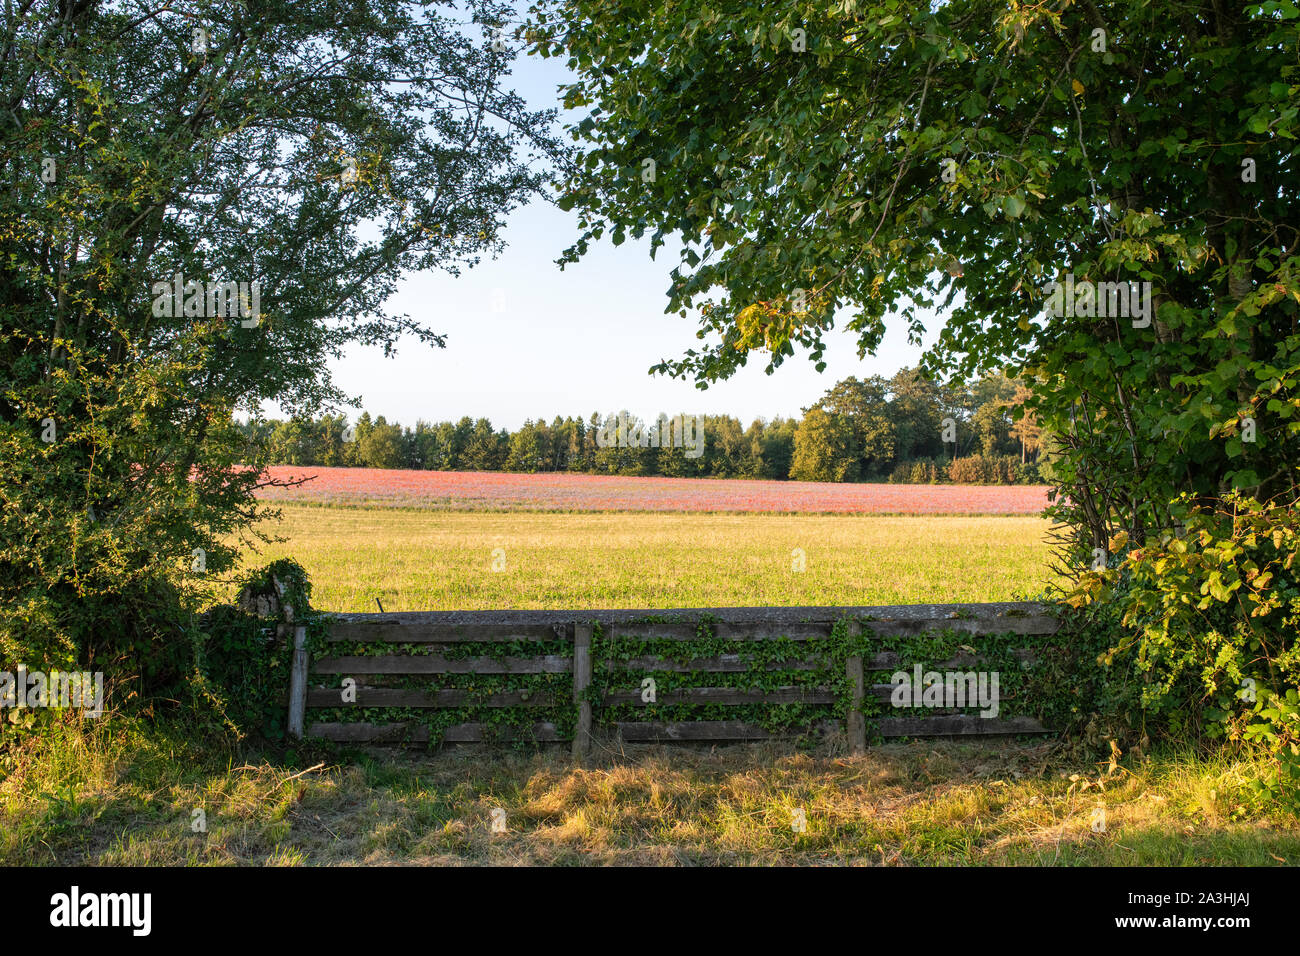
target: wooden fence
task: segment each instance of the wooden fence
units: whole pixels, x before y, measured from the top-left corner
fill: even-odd
[[[754,608],[657,611],[380,613],[339,615],[331,618],[324,654],[309,660],[298,632],[289,703],[289,731],[303,737],[306,711],[317,709],[496,707],[504,708],[571,707],[572,729],[563,733],[552,720],[492,729],[477,721],[442,727],[442,742],[524,739],[560,743],[570,735],[575,756],[588,754],[594,734],[610,734],[626,742],[754,741],[817,730],[843,730],[854,752],[865,749],[869,722],[881,738],[1050,733],[1032,716],[993,718],[938,707],[917,716],[888,716],[892,684],[866,682],[873,672],[904,669],[915,663],[894,650],[849,654],[842,664],[849,705],[817,727],[771,730],[751,720],[619,720],[593,725],[593,710],[634,706],[643,699],[638,673],[731,674],[754,669],[754,658],[743,652],[690,656],[690,642],[700,642],[704,620],[708,637],[758,649],[756,642],[784,640],[782,647],[825,647],[841,621],[840,636],[884,639],[946,632],[976,644],[981,636],[1018,635],[1039,646],[1058,629],[1058,620],[1037,603],[1007,603],[833,608]],[[689,686],[663,692],[658,705],[833,705],[842,698],[830,686],[735,687]],[[356,743],[429,742],[430,730],[415,720],[374,723],[346,719],[310,722],[305,736]],[[484,696],[463,688],[383,686],[420,674],[435,684],[444,675],[572,675],[561,691],[505,690]],[[596,660],[593,655],[593,634],[648,641],[684,642],[680,653]],[[554,653],[480,655],[456,652],[467,644],[500,646],[516,642],[550,648]],[[760,666],[787,672],[816,671],[825,665],[812,653]],[[982,660],[979,648],[967,645],[951,659],[926,663],[942,670],[970,668]],[[592,694],[593,673],[617,667],[629,685]],[[332,655],[330,645],[380,645],[378,653]],[[883,712],[868,718],[862,704],[872,698],[883,703]],[[351,677],[352,698],[344,701],[339,688]],[[1015,651],[1021,660],[1033,659],[1033,646]]]

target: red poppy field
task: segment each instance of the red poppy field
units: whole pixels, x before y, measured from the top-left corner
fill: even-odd
[[[334,468],[314,466],[274,466],[268,472],[276,481],[303,481],[295,487],[270,487],[260,493],[265,500],[301,503],[410,507],[450,510],[597,512],[702,512],[729,513],[1030,515],[1040,513],[1047,503],[1047,486],[913,485],[610,476],[560,473],[532,474]]]

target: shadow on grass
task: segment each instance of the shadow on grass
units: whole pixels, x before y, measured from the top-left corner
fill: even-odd
[[[1072,761],[1043,744],[916,743],[885,746],[860,757],[766,745],[701,748],[629,747],[577,768],[560,749],[529,752],[453,749],[429,755],[396,751],[240,749],[209,735],[201,746],[187,729],[116,718],[58,732],[13,754],[0,788],[0,864],[201,865],[491,864],[496,865],[1279,865],[1300,863],[1300,821],[1251,807],[1249,781],[1259,768],[1247,758],[1167,753],[1118,769]]]

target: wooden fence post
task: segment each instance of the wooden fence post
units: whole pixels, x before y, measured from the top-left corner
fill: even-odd
[[[273,576],[272,581],[280,599],[282,620],[276,631],[285,638],[292,627],[293,639],[288,707],[287,733],[296,739],[302,739],[304,731],[308,668],[308,653],[306,647],[306,625],[295,624],[295,609],[284,600],[286,589],[283,582]]]
[[[306,646],[306,638],[307,630],[305,625],[299,625],[294,628],[294,639],[289,699],[288,732],[292,737],[299,739],[303,738],[307,687],[308,663],[308,652]]]
[[[856,755],[866,753],[865,722],[862,707],[865,694],[864,663],[860,652],[849,655],[846,668],[851,687],[851,701],[846,723],[847,734],[852,754]],[[848,638],[855,643],[861,632],[861,626],[857,619],[853,618],[848,623]]]
[[[578,706],[578,714],[574,734],[572,751],[574,759],[583,759],[589,754],[591,743],[592,709],[591,703],[586,697],[586,692],[591,683],[592,669],[590,646],[593,630],[591,623],[574,622],[573,664],[573,677],[574,701]]]

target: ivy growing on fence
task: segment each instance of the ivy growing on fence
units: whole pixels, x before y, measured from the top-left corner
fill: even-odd
[[[827,628],[791,623],[789,632],[759,640],[739,635],[710,614],[688,621],[667,614],[611,623],[591,622],[591,681],[581,698],[591,706],[596,734],[613,732],[617,724],[674,724],[699,721],[734,721],[754,725],[770,733],[810,741],[829,726],[842,727],[854,705],[854,684],[848,664],[854,656],[864,660],[864,695],[859,706],[866,723],[868,740],[880,741],[878,718],[978,713],[983,707],[973,699],[963,707],[896,709],[881,691],[899,670],[998,672],[998,717],[1030,716],[1061,727],[1082,703],[1053,651],[1063,638],[1004,633],[974,637],[951,626],[910,635],[876,633],[870,618],[842,618]],[[278,579],[295,611],[295,623],[307,624],[310,659],[367,657],[416,659],[431,656],[450,662],[558,659],[567,662],[561,673],[399,673],[311,674],[306,723],[404,725],[398,741],[425,730],[430,749],[444,744],[450,727],[478,724],[485,742],[535,743],[534,725],[547,725],[546,740],[572,741],[578,719],[570,661],[575,660],[572,628],[558,627],[553,637],[526,640],[429,643],[365,640],[327,641],[332,616],[310,610],[310,585],[301,569],[289,562],[271,566],[248,581],[254,591]],[[213,613],[205,671],[222,689],[232,723],[279,738],[284,732],[292,643],[277,636],[277,621],[224,607]],[[440,691],[462,692],[453,706],[392,705],[366,706],[364,697],[374,689],[432,695]],[[354,677],[362,700],[359,705],[344,699],[344,677]],[[321,706],[321,690],[338,691],[338,704]],[[730,703],[717,699],[738,691],[754,699]],[[720,693],[694,698],[690,690],[712,688]],[[683,624],[695,628],[688,640],[681,630]],[[668,637],[660,624],[679,630]],[[898,659],[877,660],[887,651]]]
[[[660,623],[662,619],[650,618],[608,626],[598,625],[593,638],[593,679],[591,693],[597,725],[625,721],[737,720],[755,723],[772,733],[800,730],[810,733],[822,721],[843,719],[852,697],[844,666],[848,655],[847,622],[836,622],[829,637],[795,641],[785,636],[767,641],[725,638],[716,635],[715,619],[706,616],[696,623],[696,640],[649,639],[626,633],[640,625]],[[658,697],[671,697],[675,691],[698,687],[727,688],[746,691],[774,691],[785,688],[807,691],[828,691],[834,699],[824,703],[758,703],[732,704],[679,702],[660,703]],[[693,661],[734,655],[746,669],[727,672],[644,668],[630,664],[638,658],[651,658],[686,667]],[[653,679],[656,701],[608,704],[605,699],[614,693],[642,692],[642,681]]]
[[[344,706],[308,709],[308,721],[335,722],[406,723],[409,731],[420,726],[428,730],[428,747],[441,745],[448,728],[465,723],[483,724],[486,741],[526,743],[527,733],[538,722],[554,724],[557,739],[571,741],[576,717],[570,672],[525,674],[393,674],[357,675],[359,685],[428,692],[453,689],[466,691],[469,700],[464,706],[435,708],[403,706],[366,707]],[[439,644],[348,641],[329,644],[331,656],[437,656],[453,661],[572,655],[572,643],[558,636],[553,640]],[[532,699],[518,706],[501,707],[489,704],[492,695],[514,692]],[[318,675],[311,679],[312,686],[322,686],[325,677]],[[548,699],[553,703],[541,706],[531,701]]]

